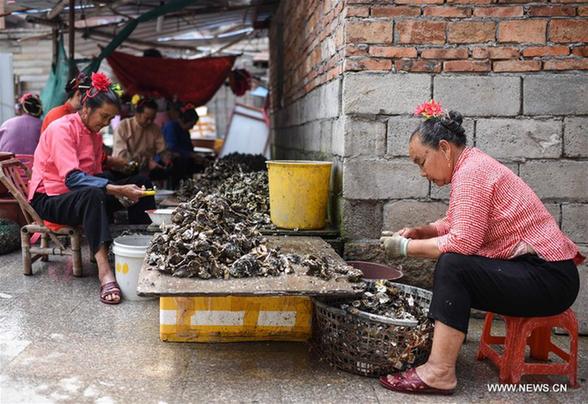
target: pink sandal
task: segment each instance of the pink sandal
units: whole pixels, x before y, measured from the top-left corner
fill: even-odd
[[[425,383],[418,375],[415,368],[412,368],[404,372],[392,374],[392,375],[381,376],[379,379],[381,385],[386,388],[393,391],[405,393],[422,394],[453,395],[456,389],[440,389],[432,387]]]

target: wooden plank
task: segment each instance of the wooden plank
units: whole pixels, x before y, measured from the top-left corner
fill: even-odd
[[[197,278],[178,278],[161,273],[154,267],[149,266],[146,258],[138,280],[138,294],[142,296],[217,296],[240,295],[268,296],[273,295],[332,296],[351,296],[359,294],[353,287],[355,285],[343,277],[326,281],[317,277],[304,275],[307,269],[299,265],[293,265],[295,274],[272,277],[258,277],[238,279],[232,278],[227,280],[221,279],[204,280]],[[316,256],[327,256],[340,263],[344,262],[328,244],[320,238],[302,237],[282,237],[268,236],[268,247],[279,247],[281,251],[285,253],[312,254]]]
[[[258,230],[264,235],[271,236],[306,236],[311,237],[332,238],[336,238],[339,236],[339,232],[337,228],[331,227],[327,227],[323,229],[313,230],[302,230],[284,229],[272,227],[262,227]]]

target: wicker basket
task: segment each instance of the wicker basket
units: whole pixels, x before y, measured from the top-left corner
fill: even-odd
[[[313,344],[324,360],[343,370],[365,376],[376,377],[406,369],[425,362],[431,349],[433,326],[430,321],[421,324],[408,320],[395,320],[362,312],[351,313],[338,308],[347,301],[341,299],[328,301],[315,299],[313,322]],[[406,285],[393,283],[399,290],[402,297],[412,296],[415,303],[427,309],[430,303],[432,294],[426,290]]]

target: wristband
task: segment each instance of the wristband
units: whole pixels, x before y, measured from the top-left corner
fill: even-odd
[[[409,240],[408,238],[404,238],[404,236],[401,240],[400,251],[401,255],[405,257],[407,256],[407,251]]]

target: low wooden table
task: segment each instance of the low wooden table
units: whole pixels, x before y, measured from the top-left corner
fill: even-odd
[[[343,277],[326,281],[318,277],[304,275],[307,269],[299,265],[292,265],[296,273],[287,275],[262,277],[221,279],[179,278],[159,272],[156,268],[148,265],[147,256],[139,276],[137,291],[139,295],[145,296],[256,296],[294,295],[301,296],[354,296],[360,293],[354,289],[354,284]],[[327,256],[340,263],[344,263],[341,257],[323,240],[317,237],[288,237],[268,236],[268,247],[278,247],[285,253],[312,254],[316,256]]]

